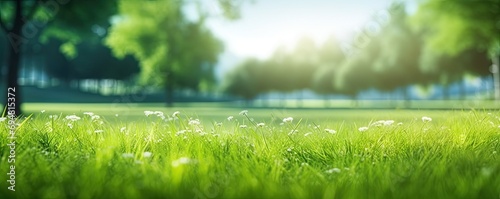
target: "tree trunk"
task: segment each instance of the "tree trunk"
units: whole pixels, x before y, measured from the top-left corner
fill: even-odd
[[[15,101],[15,115],[18,116],[22,114],[21,103],[22,103],[21,92],[22,89],[19,87],[18,80],[19,73],[20,69],[21,53],[22,46],[26,39],[22,35],[22,27],[24,23],[22,19],[22,8],[21,1],[16,1],[15,16],[13,26],[9,33],[7,31],[7,37],[9,42],[7,66],[7,90],[11,91],[15,90],[16,93],[8,92],[14,94],[14,96],[7,94],[3,96],[7,97],[5,103],[7,108],[9,102],[13,101],[8,98],[13,97]]]
[[[408,86],[401,88],[403,89],[403,93],[404,103],[405,108],[410,108],[411,106],[410,91],[411,87],[409,86]]]
[[[173,76],[171,75],[167,75],[166,95],[166,106],[168,107],[172,107],[174,102],[174,86]]]
[[[449,100],[450,98],[450,87],[452,87],[448,84],[443,84],[442,87],[442,94],[443,100]]]
[[[467,96],[466,91],[466,82],[463,80],[462,80],[459,85],[460,89],[460,100],[466,100]]]
[[[495,57],[494,55],[492,59],[493,65],[490,71],[493,73],[494,95],[494,99],[496,100],[500,100],[500,53],[498,53]]]

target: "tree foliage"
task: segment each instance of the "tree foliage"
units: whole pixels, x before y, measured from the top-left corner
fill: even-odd
[[[184,15],[182,8],[184,1],[162,0],[164,1],[120,1],[119,14],[116,18],[108,36],[106,42],[117,56],[122,57],[126,55],[132,55],[139,60],[142,68],[141,79],[142,84],[162,86],[167,89],[169,104],[172,99],[173,88],[185,88],[197,90],[210,87],[209,85],[216,83],[213,72],[219,54],[222,50],[222,43],[205,27],[203,14],[197,21],[190,21]]]
[[[116,2],[112,0],[108,1],[92,0],[87,1],[43,0],[16,0],[14,1],[0,1],[0,26],[6,34],[6,39],[9,43],[7,59],[7,72],[6,85],[10,88],[16,88],[17,91],[14,99],[18,105],[14,107],[16,115],[21,114],[22,92],[18,82],[22,53],[22,49],[29,40],[37,40],[41,34],[46,38],[54,37],[69,42],[63,47],[67,52],[75,54],[74,45],[91,32],[91,26],[106,22],[116,9]]]
[[[300,39],[294,49],[289,52],[280,47],[269,60],[247,62],[239,66],[247,69],[232,71],[232,78],[237,73],[244,73],[245,78],[240,79],[234,78],[227,81],[236,80],[238,84],[242,84],[241,79],[255,79],[260,83],[252,83],[253,87],[246,86],[241,88],[253,93],[263,93],[271,91],[287,92],[297,90],[310,89],[320,94],[344,94],[354,97],[360,92],[370,89],[389,92],[402,89],[408,98],[407,87],[413,85],[421,85],[425,87],[436,83],[449,85],[454,82],[461,81],[466,74],[483,76],[489,73],[487,66],[492,63],[486,57],[487,52],[500,34],[493,34],[491,24],[497,20],[492,15],[497,12],[490,9],[484,13],[476,13],[469,10],[465,13],[451,12],[458,16],[475,17],[479,20],[486,20],[477,25],[469,24],[473,21],[456,18],[441,17],[427,27],[414,26],[411,22],[422,16],[413,17],[408,15],[404,3],[393,3],[388,9],[388,20],[380,21],[378,30],[370,32],[362,31],[352,39],[352,48],[349,54],[345,53],[337,40],[333,37],[317,47],[312,40],[305,38]],[[452,30],[460,32],[442,41],[441,37],[451,35],[450,30],[442,31],[439,23],[450,22]],[[423,2],[422,7],[439,6],[432,0]],[[484,30],[473,33],[471,28],[484,26],[489,26]],[[487,8],[482,5],[476,5],[480,10]],[[460,38],[463,43],[456,41],[454,37]],[[265,70],[265,72],[255,72],[258,70]]]

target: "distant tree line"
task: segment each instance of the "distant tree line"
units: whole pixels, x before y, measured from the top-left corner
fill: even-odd
[[[488,49],[472,45],[465,49],[454,54],[444,53],[432,47],[428,44],[434,30],[430,27],[416,28],[413,24],[416,20],[408,15],[403,3],[395,3],[390,6],[387,19],[381,23],[379,29],[374,31],[363,31],[355,37],[347,48],[333,36],[321,45],[316,45],[312,39],[305,37],[300,40],[292,50],[288,50],[284,47],[278,48],[272,56],[266,60],[251,58],[242,62],[226,75],[222,88],[225,92],[248,99],[253,99],[260,94],[274,91],[279,92],[288,92],[309,89],[319,94],[342,94],[355,98],[358,93],[370,89],[375,89],[385,92],[393,91],[398,89],[403,91],[405,96],[408,96],[407,87],[411,85],[420,85],[424,88],[436,83],[447,85],[462,80],[465,74],[477,76],[483,76],[491,74],[489,68],[492,64],[488,54]]]

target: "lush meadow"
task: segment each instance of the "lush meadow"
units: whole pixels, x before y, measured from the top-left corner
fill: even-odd
[[[0,198],[224,198],[500,198],[500,112],[479,110],[436,111],[382,110],[305,110],[250,109],[246,111],[236,109],[187,107],[174,109],[146,107],[139,107],[120,113],[94,107],[93,111],[77,110],[62,113],[39,107],[31,116],[19,119],[16,134],[16,192],[8,190],[9,183],[5,180],[0,181]],[[0,171],[4,175],[9,172],[8,123],[6,117],[0,124],[1,163]]]

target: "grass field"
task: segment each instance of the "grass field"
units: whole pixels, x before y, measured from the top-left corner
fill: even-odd
[[[248,113],[236,108],[201,106],[189,106],[166,108],[150,105],[117,106],[106,104],[81,105],[59,104],[29,104],[23,108],[34,114],[29,118],[19,119],[16,133],[15,164],[15,193],[7,189],[10,185],[5,174],[10,172],[8,118],[0,123],[1,143],[1,155],[0,173],[4,173],[0,185],[0,198],[500,198],[500,112],[480,110],[342,110],[302,109],[248,109]]]

